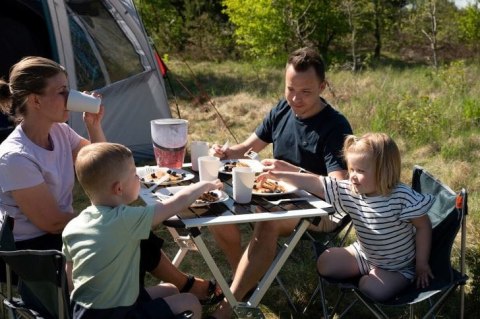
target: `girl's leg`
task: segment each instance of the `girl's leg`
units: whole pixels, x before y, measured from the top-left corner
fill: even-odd
[[[402,290],[408,286],[410,281],[398,272],[394,272],[388,271],[378,268],[373,268],[368,275],[363,276],[360,280],[359,285],[359,289],[368,296],[373,299],[378,301],[382,301],[387,300],[391,298],[398,292]]]
[[[345,278],[349,278],[359,276],[360,272],[357,261],[355,257],[355,250],[350,246],[348,247],[338,247],[330,248],[324,251],[320,256],[317,261],[317,270],[322,276],[340,279]]]

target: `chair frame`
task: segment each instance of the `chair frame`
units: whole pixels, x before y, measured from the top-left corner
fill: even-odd
[[[7,274],[7,297],[4,301],[4,305],[9,309],[10,318],[44,318],[41,314],[25,305],[22,299],[14,298],[12,294],[12,289],[11,272],[14,271],[19,277],[20,282],[24,278],[22,273],[15,269],[15,265],[11,265],[8,261],[8,257],[17,257],[30,255],[39,256],[44,256],[52,258],[56,264],[53,277],[55,277],[54,282],[49,282],[55,284],[57,295],[57,305],[58,319],[71,319],[70,311],[68,290],[66,282],[65,263],[65,256],[60,251],[54,250],[16,250],[12,251],[0,251],[0,257],[5,261]],[[35,292],[30,292],[34,295],[35,295]]]
[[[414,176],[412,180],[412,185],[415,178],[415,174],[425,174],[450,192],[452,196],[456,195],[455,208],[457,212],[457,218],[461,218],[459,228],[456,232],[456,238],[460,234],[460,250],[459,261],[460,259],[459,272],[450,266],[452,272],[452,278],[450,282],[435,290],[428,291],[411,300],[402,302],[401,300],[395,301],[393,299],[386,302],[378,302],[364,295],[358,288],[357,284],[358,278],[350,280],[333,280],[319,276],[320,280],[320,291],[324,318],[330,318],[325,300],[324,287],[324,282],[338,285],[341,291],[341,293],[333,307],[332,314],[334,314],[346,293],[351,292],[356,296],[355,300],[351,302],[339,316],[341,318],[359,301],[370,310],[373,315],[377,318],[390,318],[382,309],[382,307],[400,306],[404,306],[408,305],[410,318],[414,318],[414,305],[426,300],[430,303],[430,308],[422,318],[435,317],[435,315],[441,308],[449,296],[460,286],[460,318],[464,318],[464,312],[465,294],[464,290],[468,277],[465,272],[466,232],[466,218],[468,214],[468,193],[464,187],[457,193],[453,192],[449,187],[441,182],[420,166],[415,165],[413,170]],[[433,297],[440,297],[435,301]],[[451,254],[451,247],[449,252]]]

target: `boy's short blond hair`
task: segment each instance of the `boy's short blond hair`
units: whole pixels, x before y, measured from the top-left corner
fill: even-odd
[[[75,164],[75,170],[79,182],[89,197],[97,192],[103,192],[112,183],[120,177],[127,167],[128,160],[133,158],[132,151],[123,145],[115,143],[102,142],[100,143],[93,143],[82,148],[78,154]]]
[[[384,133],[367,133],[360,137],[352,135],[347,136],[344,143],[343,155],[348,167],[347,154],[364,154],[370,158],[374,163],[375,171],[375,177],[378,190],[382,195],[387,195],[400,183],[401,167],[401,159],[400,152],[394,140]]]

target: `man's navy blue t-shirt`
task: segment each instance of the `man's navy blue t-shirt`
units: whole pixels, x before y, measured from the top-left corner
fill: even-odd
[[[326,105],[322,111],[312,117],[305,119],[298,119],[284,98],[270,111],[261,124],[254,133],[263,141],[267,143],[273,143],[273,157],[276,159],[284,160],[309,171],[324,176],[333,171],[342,170],[347,169],[341,153],[345,137],[352,134],[352,129],[347,119],[324,100],[321,101]]]

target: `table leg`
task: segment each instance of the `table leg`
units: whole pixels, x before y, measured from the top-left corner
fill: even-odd
[[[172,261],[172,264],[176,266],[178,268],[188,251],[197,251],[197,248],[192,240],[191,236],[189,235],[184,236],[180,236],[176,229],[171,227],[167,227],[167,229],[170,233],[174,241],[176,242],[179,247],[179,249],[176,254]]]
[[[273,281],[281,269],[302,236],[309,226],[310,225],[310,221],[306,219],[302,219],[299,224],[294,230],[285,243],[280,251],[275,258],[267,272],[259,283],[255,291],[247,302],[247,305],[257,307],[263,297]]]
[[[227,282],[215,262],[213,258],[201,237],[201,233],[199,228],[191,228],[190,230],[192,238],[195,243],[196,247],[203,257],[206,263],[223,292],[227,300],[233,309],[237,306],[238,302],[231,291],[229,286]]]

